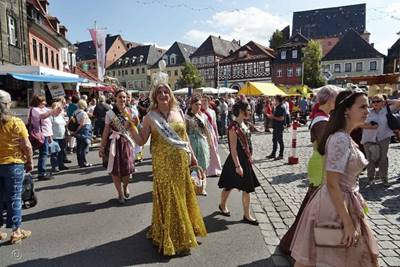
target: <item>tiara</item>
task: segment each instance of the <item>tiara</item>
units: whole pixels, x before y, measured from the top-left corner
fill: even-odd
[[[158,72],[153,75],[152,79],[152,83],[154,87],[155,87],[160,84],[168,84],[169,80],[169,78],[168,74],[164,72],[166,68],[166,64],[165,60],[160,60],[158,64],[159,70]]]

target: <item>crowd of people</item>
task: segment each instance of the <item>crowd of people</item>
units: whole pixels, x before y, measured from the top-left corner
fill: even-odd
[[[122,204],[130,197],[129,180],[134,175],[135,163],[143,159],[143,147],[151,137],[150,147],[153,169],[153,210],[150,230],[148,236],[162,254],[170,256],[187,252],[198,245],[197,236],[206,236],[207,232],[195,193],[207,196],[205,181],[200,191],[196,191],[191,172],[193,167],[199,168],[204,180],[209,176],[219,176],[218,186],[222,189],[218,208],[221,215],[229,217],[228,198],[233,189],[242,190],[243,222],[253,225],[259,224],[250,211],[250,195],[260,184],[253,170],[253,152],[251,136],[257,122],[263,122],[266,134],[272,130],[272,151],[266,158],[281,161],[284,157],[283,134],[294,118],[309,126],[313,151],[308,164],[309,189],[303,201],[293,225],[282,239],[280,245],[282,251],[294,258],[297,266],[377,266],[378,246],[368,225],[366,215],[366,204],[359,191],[358,182],[359,174],[366,168],[370,187],[380,178],[385,186],[390,186],[388,174],[388,147],[398,129],[392,129],[388,122],[388,113],[395,112],[400,108],[400,100],[390,100],[381,95],[368,98],[365,92],[358,90],[340,90],[336,87],[328,85],[319,90],[315,97],[252,97],[227,95],[222,97],[195,95],[187,98],[175,97],[168,83],[158,83],[152,89],[148,97],[141,93],[137,100],[125,90],[117,90],[114,95],[89,99],[76,95],[67,98],[56,99],[48,108],[44,96],[34,96],[30,108],[27,129],[21,120],[10,113],[10,95],[0,90],[0,137],[0,146],[5,148],[0,151],[0,201],[6,202],[7,218],[6,226],[12,229],[11,243],[15,243],[30,236],[30,231],[21,229],[21,190],[24,172],[32,172],[33,165],[31,141],[39,152],[37,172],[39,180],[51,179],[54,173],[68,169],[69,153],[75,151],[79,168],[91,167],[86,158],[91,143],[100,137],[99,155],[115,186],[118,201]],[[227,136],[229,154],[225,162],[221,162],[218,151],[219,140]],[[50,156],[51,170],[46,171],[46,161]],[[6,239],[6,233],[0,232],[0,240]],[[0,205],[0,214],[3,214],[3,205]]]

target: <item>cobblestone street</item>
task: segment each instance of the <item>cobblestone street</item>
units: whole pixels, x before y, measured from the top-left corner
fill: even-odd
[[[283,236],[288,228],[293,222],[308,187],[307,174],[307,163],[312,151],[307,127],[301,127],[298,132],[297,141],[297,153],[300,162],[296,165],[287,165],[287,159],[291,151],[291,133],[285,132],[284,136],[285,146],[285,160],[277,161],[272,161],[265,158],[272,151],[272,134],[257,133],[253,135],[254,157],[257,175],[262,186],[256,189],[256,194],[252,196],[253,209],[257,218],[260,222],[260,227],[266,243],[276,266],[289,266],[289,262],[276,248],[279,242],[279,238]],[[370,224],[378,240],[380,251],[380,266],[400,266],[400,183],[399,179],[400,173],[400,157],[399,152],[400,144],[391,144],[389,152],[389,177],[390,187],[386,188],[378,181],[375,185],[367,186],[365,171],[360,178],[361,193],[368,202]]]

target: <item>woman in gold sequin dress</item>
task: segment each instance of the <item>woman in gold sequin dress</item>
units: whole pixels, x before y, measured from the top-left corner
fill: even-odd
[[[154,121],[151,119],[150,114],[152,112],[167,122],[172,129],[176,132],[183,141],[188,141],[183,117],[176,105],[176,101],[170,88],[167,84],[159,84],[151,93],[150,97],[152,102],[149,114],[144,117],[143,123],[143,127],[139,135],[136,130],[133,130],[133,138],[138,145],[144,145],[151,134],[151,146],[153,165],[153,204],[152,221],[148,236],[158,248],[160,253],[169,256],[182,253],[186,253],[192,248],[198,246],[196,236],[206,236],[207,233],[191,180],[189,168],[189,155],[186,151],[171,144],[160,133]],[[197,165],[197,161],[192,152],[191,165]]]

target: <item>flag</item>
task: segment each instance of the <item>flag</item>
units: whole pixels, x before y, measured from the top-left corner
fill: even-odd
[[[98,78],[102,81],[104,80],[105,73],[106,57],[106,31],[102,29],[89,29],[96,51],[97,67]]]

